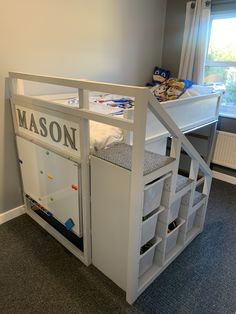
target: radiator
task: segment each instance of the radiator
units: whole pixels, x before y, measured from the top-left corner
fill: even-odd
[[[220,131],[217,132],[216,143],[213,158],[213,163],[216,164],[224,166],[229,168],[236,169],[236,134]]]

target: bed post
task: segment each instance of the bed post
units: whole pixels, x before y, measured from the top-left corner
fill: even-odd
[[[20,79],[12,78],[11,79],[10,83],[11,95],[17,94],[20,95],[24,95],[24,81]]]
[[[84,260],[86,265],[91,265],[91,243],[90,212],[90,188],[89,175],[90,177],[89,168],[89,161],[90,143],[89,126],[89,122],[87,118],[81,118],[80,127],[80,145],[81,163],[82,201],[82,208],[83,230],[84,252]],[[85,109],[89,109],[89,92],[83,89],[79,89],[79,105],[80,109],[84,108]]]
[[[140,250],[141,232],[140,226],[142,221],[143,185],[144,154],[147,110],[148,104],[148,95],[146,90],[140,92],[135,97],[134,120],[133,140],[132,157],[131,186],[130,198],[129,221],[128,249],[127,272],[127,293],[126,297],[128,303],[132,304],[137,297],[138,291],[139,263]]]

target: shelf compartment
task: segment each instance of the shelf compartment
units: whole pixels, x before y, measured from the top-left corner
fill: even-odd
[[[193,212],[188,218],[187,223],[187,229],[186,229],[188,233],[192,228],[193,228],[195,219],[197,214],[197,211]]]
[[[197,191],[195,191],[194,194],[193,205],[190,211],[189,215],[190,215],[197,210],[198,210],[199,207],[205,203],[206,199],[206,195],[201,193]]]
[[[167,264],[167,266],[182,252],[184,248],[183,245],[177,243],[176,246],[165,255],[165,260],[164,265],[166,266]]]
[[[172,222],[178,218],[181,202],[182,198],[178,198],[180,199],[175,200],[170,207],[168,220],[168,224]]]
[[[188,187],[189,189],[190,187],[190,186],[193,181],[193,180],[189,178],[178,174],[177,177],[176,189],[176,193],[181,192],[179,191],[183,190]]]
[[[189,231],[187,232],[186,237],[185,246],[191,243],[194,238],[198,235],[199,235],[201,231],[200,227],[194,227]]]
[[[167,234],[166,239],[165,257],[169,256],[172,251],[174,250],[177,245],[179,232],[180,230],[180,228],[185,222],[186,221],[180,218],[177,218],[177,227],[169,233]]]
[[[150,246],[144,253],[140,255],[139,268],[139,276],[142,276],[146,271],[150,269],[150,268],[153,264],[153,261],[156,247],[162,240],[162,239],[158,237],[150,241]]]
[[[168,177],[167,176],[163,176],[152,182],[144,186],[143,206],[143,216],[145,216],[149,214],[151,212],[159,207],[161,203],[162,193],[164,184],[164,180]]]
[[[192,230],[200,230],[201,221],[202,217],[202,214],[205,204],[203,203],[194,211],[189,214],[187,221],[187,225],[186,229],[187,235],[186,240],[188,240],[189,236],[190,235]]]
[[[176,198],[178,198],[187,193],[188,190],[190,190],[193,182],[193,180],[187,177],[183,176],[179,174],[178,173],[177,177],[175,193],[176,194]],[[171,186],[170,182],[165,185],[165,190],[170,192]]]
[[[158,215],[165,210],[165,207],[161,206],[160,206],[157,211],[150,216],[147,216],[147,219],[143,221],[142,226],[141,245],[142,246],[153,238],[154,238],[155,234],[156,228],[157,223]]]

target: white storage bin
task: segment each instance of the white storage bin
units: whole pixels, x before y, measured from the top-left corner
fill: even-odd
[[[165,178],[160,178],[160,179],[156,181],[151,184],[146,185],[144,189],[144,193],[143,210],[143,216],[145,216],[160,206],[163,188]]]
[[[193,212],[188,218],[187,225],[187,232],[188,232],[193,228],[194,222],[196,215],[197,211]]]
[[[152,266],[153,262],[154,255],[155,253],[155,249],[157,245],[161,240],[160,237],[148,250],[141,255],[140,254],[139,269],[139,276],[140,276],[144,273]]]
[[[171,206],[170,208],[168,220],[168,224],[172,222],[176,219],[177,219],[177,218],[179,214],[179,212],[181,201],[182,198],[178,198],[180,199],[175,200]]]
[[[179,233],[180,227],[184,222],[184,220],[180,219],[178,219],[177,222],[178,226],[167,235],[166,246],[166,251],[165,255],[168,255],[169,251],[170,253],[172,249],[173,250],[177,243],[177,241]]]
[[[156,225],[157,221],[157,218],[159,213],[157,212],[142,223],[142,231],[141,242],[141,246],[142,246],[153,238],[155,234]]]

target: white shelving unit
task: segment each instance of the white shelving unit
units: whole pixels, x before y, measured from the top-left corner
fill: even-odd
[[[183,250],[200,231],[204,220],[204,210],[206,198],[204,194],[195,191],[195,185],[193,180],[176,174],[176,159],[151,153],[145,151],[142,201],[143,205],[142,214],[142,221],[139,227],[140,237],[139,272],[138,276],[139,294],[144,290],[146,286],[160,274]],[[114,147],[100,151],[91,157],[91,205],[93,264],[120,287],[126,291],[127,281],[128,235],[131,222],[129,222],[131,163],[130,158],[133,152],[130,145],[118,144]],[[177,223],[172,230],[168,230],[173,222]],[[173,180],[176,176],[176,187],[173,186]]]

